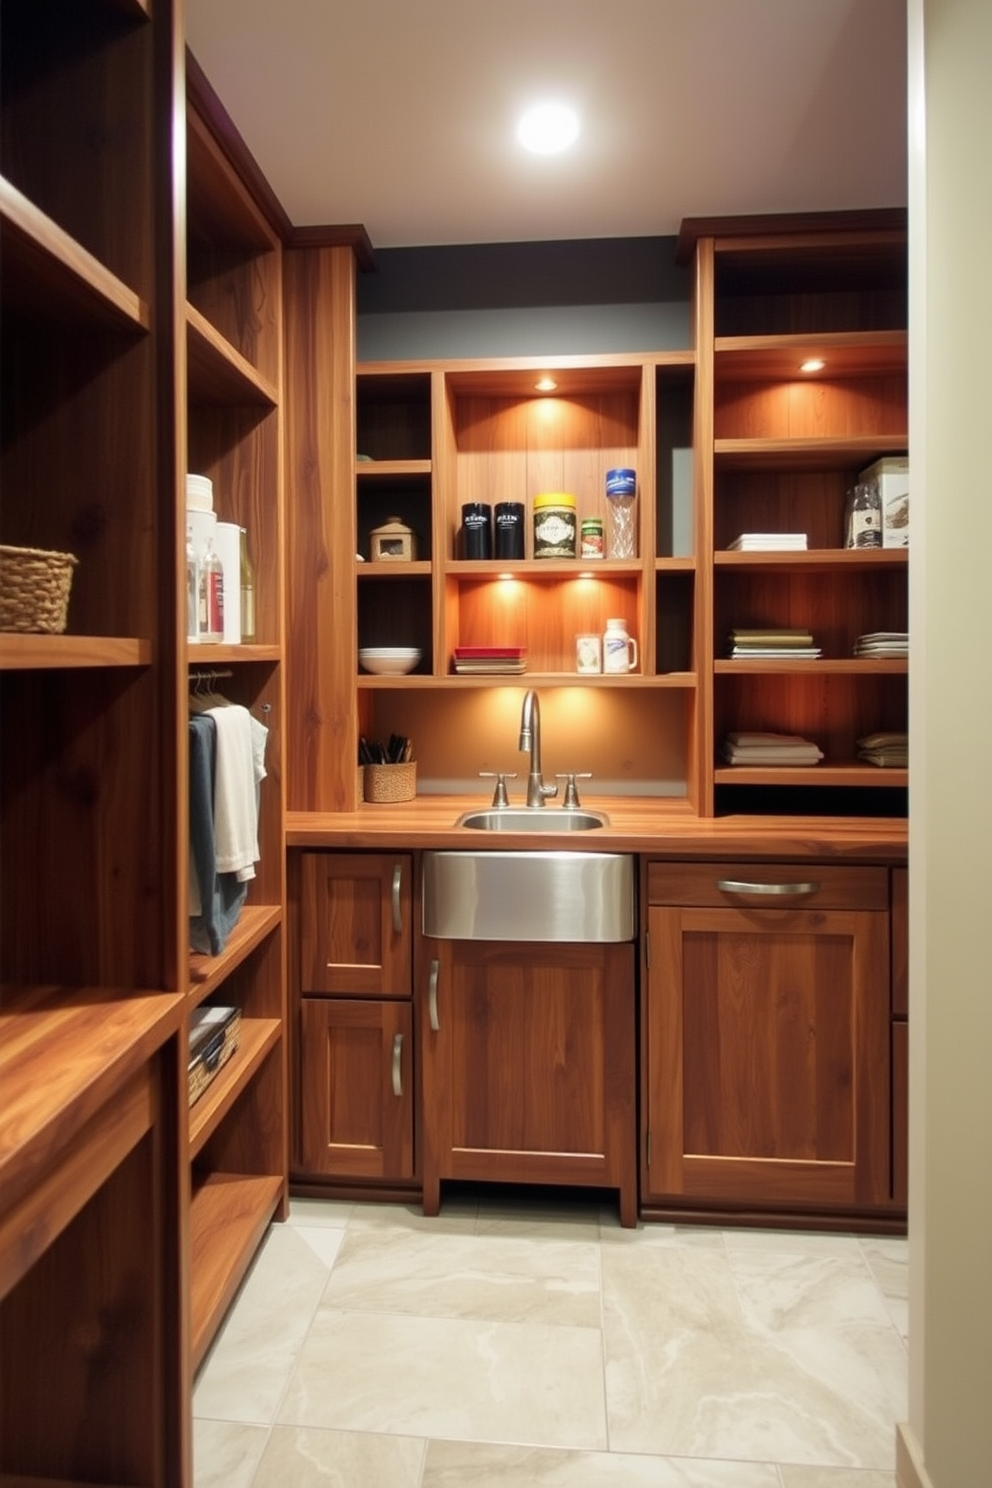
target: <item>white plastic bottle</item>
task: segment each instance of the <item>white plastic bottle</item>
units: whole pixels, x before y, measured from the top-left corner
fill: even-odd
[[[213,546],[209,539],[200,572],[199,607],[199,629],[201,642],[220,643],[224,640],[224,580],[223,565]]]
[[[639,660],[637,642],[628,633],[625,620],[621,618],[607,618],[603,641],[603,672],[609,674],[622,674],[635,670]]]
[[[199,641],[199,579],[196,553],[193,545],[191,528],[187,526],[186,547],[186,586],[187,608],[187,641],[194,643]]]

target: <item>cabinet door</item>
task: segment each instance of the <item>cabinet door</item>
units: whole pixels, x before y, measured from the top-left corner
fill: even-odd
[[[634,956],[633,945],[562,945],[432,941],[428,966],[428,1005],[423,1018],[424,1154],[424,1205],[426,1213],[437,1213],[441,1178],[618,1187],[623,1224],[636,1222]]]
[[[307,998],[302,1000],[302,1155],[305,1174],[357,1178],[411,1178],[413,1173],[412,1004],[386,1001]]]
[[[412,996],[411,859],[406,855],[307,853],[301,859],[301,967],[303,992],[362,997],[408,997]]]
[[[860,1209],[885,1204],[889,1194],[888,921],[884,913],[843,909],[781,909],[652,906],[648,912],[650,962],[646,1006],[646,1145],[643,1183],[653,1197],[773,1211]]]

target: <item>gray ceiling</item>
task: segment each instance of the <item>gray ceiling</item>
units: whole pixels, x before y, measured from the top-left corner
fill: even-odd
[[[375,247],[673,234],[685,217],[906,205],[906,0],[342,0],[186,0],[188,43],[295,226],[363,223]],[[584,118],[580,142],[565,157],[524,157],[514,138],[515,118],[525,102],[548,95],[572,100]]]

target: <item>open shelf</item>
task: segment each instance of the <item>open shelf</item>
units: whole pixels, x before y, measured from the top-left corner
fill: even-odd
[[[192,1328],[191,1353],[193,1371],[198,1370],[211,1341],[239,1287],[259,1245],[283,1198],[284,1181],[281,1176],[260,1176],[215,1172],[194,1188],[190,1209],[191,1305]]]
[[[239,1026],[238,1047],[190,1109],[189,1131],[190,1159],[195,1157],[226,1115],[232,1104],[246,1087],[268,1054],[277,1044],[282,1034],[281,1022],[277,1019],[242,1019]]]

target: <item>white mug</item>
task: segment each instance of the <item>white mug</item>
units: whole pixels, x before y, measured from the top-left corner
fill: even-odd
[[[617,674],[630,672],[636,669],[639,658],[637,641],[628,635],[625,620],[618,618],[607,619],[603,642],[603,670],[607,673]]]

